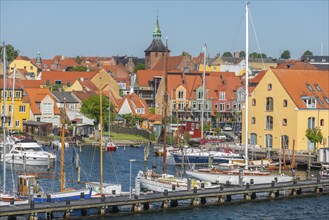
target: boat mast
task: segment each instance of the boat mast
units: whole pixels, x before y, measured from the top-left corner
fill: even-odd
[[[100,121],[99,125],[100,133],[100,149],[99,147],[100,153],[100,190],[102,194],[103,192],[103,158],[102,141],[102,122],[103,124],[102,119],[102,83],[100,83]]]
[[[16,72],[16,68],[15,66],[13,74],[12,87],[12,97],[11,112],[11,132],[12,132],[14,124],[14,100],[15,94],[14,96],[15,92],[14,94],[15,90],[15,82]]]
[[[249,42],[249,38],[248,19],[249,11],[248,4],[248,0],[246,0],[246,42],[246,62],[245,81],[245,168],[248,169],[248,94],[248,89],[249,83],[248,84],[249,65]]]
[[[111,111],[111,107],[110,94],[110,89],[109,92],[109,108],[108,106],[109,112],[109,123],[108,128],[109,140],[108,138],[109,142],[111,142],[110,137],[110,129],[111,117],[111,113],[110,115]]]
[[[163,128],[164,133],[164,137],[163,154],[163,173],[166,173],[166,159],[167,155],[166,148],[166,137],[167,115],[168,95],[168,84],[167,86],[168,82],[167,68],[168,60],[168,39],[166,36],[166,49],[165,56],[164,69],[165,71],[164,76],[164,80],[165,86],[164,91],[164,130]]]
[[[7,192],[6,191],[6,162],[5,158],[6,152],[6,97],[6,68],[6,46],[4,42],[3,44],[3,101],[3,107],[4,105],[3,112],[2,124],[3,130],[3,164],[4,162],[3,169],[3,193]]]
[[[206,64],[206,46],[207,48],[206,43],[203,48],[204,54],[204,66],[202,78],[202,95],[201,112],[201,139],[203,139],[204,123],[204,107],[205,91],[205,80]]]
[[[64,155],[65,149],[65,142],[64,138],[65,132],[65,127],[66,119],[65,121],[66,113],[66,97],[64,97],[64,103],[62,117],[62,128],[61,145],[61,157],[60,180],[60,192],[62,192],[64,188],[64,167],[65,153]]]

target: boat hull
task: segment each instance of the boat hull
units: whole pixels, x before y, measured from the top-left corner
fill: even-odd
[[[37,155],[33,156],[28,156],[24,157],[27,159],[23,159],[23,155],[6,155],[6,162],[9,163],[18,164],[23,165],[23,164],[27,165],[36,166],[46,166],[50,163],[51,164],[55,163],[56,158],[52,157],[51,156],[48,160],[48,157],[38,157]]]
[[[210,156],[198,155],[194,155],[192,156],[184,156],[184,163],[186,163],[198,165],[204,165],[212,163],[218,164],[225,163],[229,163],[233,160],[237,161],[240,160],[243,162],[244,160],[242,156],[240,157],[234,157],[216,156]],[[174,155],[175,164],[177,165],[182,164],[182,155],[180,154],[174,154],[173,157]],[[210,158],[211,160],[208,159]]]
[[[83,199],[88,199],[91,198],[92,193],[92,189],[90,187],[89,189],[75,190],[71,191],[59,192],[49,194],[50,197],[48,201],[53,202],[65,201],[68,199],[70,199],[70,201],[82,199],[82,192],[84,195]],[[38,197],[34,197],[34,202],[38,203],[47,202],[47,196],[42,196]]]
[[[208,181],[212,183],[221,184],[225,184],[229,183],[231,185],[240,185],[240,178],[238,174],[217,174],[204,172],[192,171],[186,171],[186,174],[192,177],[199,179],[199,180]],[[293,177],[289,176],[281,175],[242,175],[241,177],[242,185],[246,185],[247,183],[251,183],[252,179],[254,184],[268,184],[272,182],[272,181],[279,182],[287,182],[292,181]]]

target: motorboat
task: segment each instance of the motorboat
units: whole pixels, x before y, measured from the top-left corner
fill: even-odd
[[[47,166],[49,164],[53,164],[56,160],[56,155],[52,153],[44,151],[41,145],[38,144],[36,140],[24,140],[17,142],[14,144],[9,152],[5,154],[5,158],[7,163],[31,165]]]

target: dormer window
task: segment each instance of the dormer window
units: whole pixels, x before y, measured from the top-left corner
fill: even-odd
[[[222,100],[225,100],[226,92],[222,92],[224,91],[220,92],[220,98],[218,99]]]
[[[314,85],[319,92],[322,92],[322,90],[318,84],[314,84]]]
[[[310,84],[306,84],[306,85],[311,92],[315,92],[314,91],[311,85]]]
[[[316,99],[312,97],[302,97],[302,99],[305,104],[307,108],[316,108]]]
[[[178,91],[178,99],[183,99],[184,95],[184,92],[182,91]]]

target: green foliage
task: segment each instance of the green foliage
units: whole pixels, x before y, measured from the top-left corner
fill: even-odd
[[[316,151],[316,147],[317,143],[320,143],[323,139],[323,135],[321,131],[320,127],[316,127],[312,129],[307,129],[305,133],[305,135],[311,142],[315,144],[314,151],[314,152]]]
[[[77,66],[73,67],[70,71],[76,71],[85,72],[89,69],[88,68],[87,66]]]
[[[311,51],[307,50],[303,53],[303,56],[313,56],[313,53]]]
[[[50,84],[45,86],[51,91],[63,91],[63,85],[61,84]]]
[[[280,57],[282,59],[290,59],[291,58],[290,51],[289,50],[285,50],[285,52],[284,50]]]
[[[75,59],[76,63],[77,62],[80,66],[83,60],[82,59],[82,57],[78,56],[77,56]]]
[[[149,107],[149,111],[151,114],[155,114],[155,109],[156,108],[152,107],[150,109]]]
[[[135,66],[134,70],[135,74],[138,70],[145,70],[145,64],[141,63],[137,63]]]
[[[100,121],[100,99],[99,95],[94,95],[89,98],[84,100],[82,103],[81,110],[80,110],[82,114],[83,114],[87,117],[95,120],[95,125],[98,125]],[[103,95],[102,98],[102,113],[103,123],[108,124],[109,113],[108,112],[109,102],[107,98]],[[111,111],[113,108],[113,106],[111,106]],[[111,118],[113,118],[113,114],[112,113]]]
[[[239,55],[241,58],[245,58],[246,56],[246,55],[245,51],[241,51],[240,50]]]
[[[15,50],[15,49],[12,45],[8,44],[7,46],[6,44],[6,56],[7,60],[9,63],[16,59],[19,53],[19,50]],[[2,58],[3,56],[3,46],[4,45],[0,46],[0,52]]]
[[[250,54],[249,57],[254,58],[267,58],[267,55],[263,53],[260,53],[254,52]]]
[[[126,125],[131,127],[135,127],[135,125],[141,122],[141,117],[139,116],[134,116],[134,115],[130,113],[131,114],[127,114],[121,115],[120,116],[125,119],[125,121]]]
[[[181,56],[191,56],[188,52],[184,51],[183,50]]]
[[[223,57],[233,57],[232,53],[230,52],[224,52],[222,56]]]

